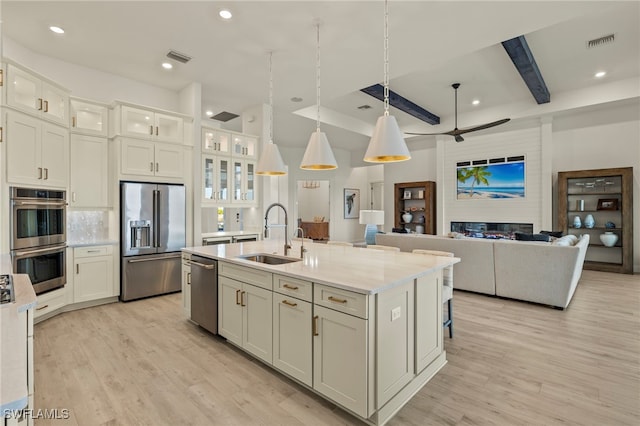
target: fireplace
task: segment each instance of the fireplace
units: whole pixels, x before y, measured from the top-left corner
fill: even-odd
[[[515,239],[514,232],[533,233],[533,224],[529,223],[510,223],[488,222],[451,222],[451,232],[457,232],[469,237],[495,239]]]

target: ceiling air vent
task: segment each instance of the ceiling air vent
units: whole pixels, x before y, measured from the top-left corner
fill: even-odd
[[[239,116],[239,115],[232,113],[224,111],[210,117],[212,119],[223,122],[226,122]]]
[[[172,59],[182,63],[186,63],[193,59],[189,56],[185,54],[172,50],[170,50],[167,54],[166,56]]]
[[[373,108],[369,105],[365,104],[364,105],[358,106],[357,109],[364,110],[370,109]]]
[[[610,34],[599,38],[587,41],[587,47],[588,49],[612,43],[615,41],[615,34]]]

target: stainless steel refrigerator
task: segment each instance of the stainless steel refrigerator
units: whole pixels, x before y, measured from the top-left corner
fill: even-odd
[[[121,289],[120,300],[127,301],[181,290],[181,256],[180,249],[185,246],[186,224],[185,220],[186,208],[185,189],[183,185],[128,182],[121,182],[120,192],[121,212]]]

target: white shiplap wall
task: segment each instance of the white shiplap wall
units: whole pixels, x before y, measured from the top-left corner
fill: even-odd
[[[534,232],[539,232],[545,219],[542,211],[543,201],[542,181],[542,154],[541,129],[537,127],[483,136],[465,136],[465,142],[457,143],[448,138],[438,142],[438,150],[442,152],[443,164],[439,178],[441,195],[439,199],[443,207],[438,233],[445,234],[449,232],[451,221],[525,223],[533,223]],[[463,161],[469,161],[525,155],[525,199],[487,199],[457,200],[456,195],[456,163]]]

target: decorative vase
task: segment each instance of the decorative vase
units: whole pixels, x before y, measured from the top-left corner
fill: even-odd
[[[584,222],[585,227],[588,228],[593,228],[595,225],[595,221],[592,215],[590,214],[588,214],[585,219]]]
[[[602,243],[607,247],[611,247],[615,246],[615,245],[618,240],[618,235],[612,232],[605,232],[599,236]]]
[[[424,226],[422,225],[416,225],[416,227],[415,229],[417,234],[424,234]]]
[[[610,221],[608,222],[606,222],[605,227],[608,229],[615,229],[616,227],[615,223],[614,223]]]
[[[404,223],[410,223],[413,217],[411,213],[405,212],[402,216]]]
[[[574,219],[573,224],[574,228],[581,228],[582,224],[580,217],[581,216],[575,216]]]

